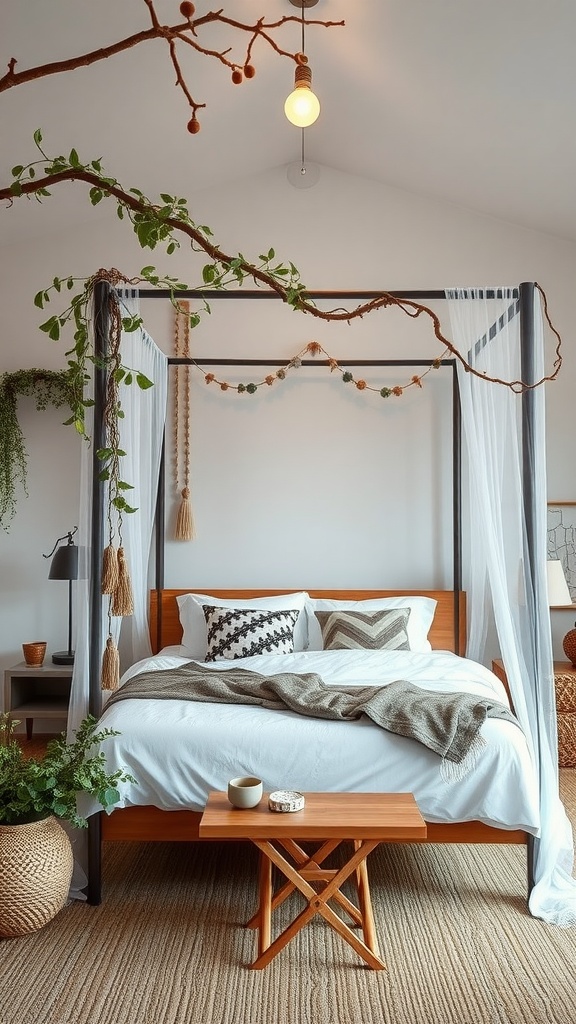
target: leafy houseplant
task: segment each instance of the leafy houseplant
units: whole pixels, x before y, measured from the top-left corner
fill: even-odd
[[[115,733],[107,728],[96,732],[96,719],[89,715],[81,724],[72,743],[67,743],[64,736],[49,742],[45,756],[39,759],[26,757],[14,734],[15,721],[4,713],[0,718],[0,938],[19,937],[44,926],[63,908],[67,900],[73,872],[73,856],[71,840],[57,818],[64,820],[77,827],[85,827],[88,821],[78,812],[76,804],[77,794],[83,792],[95,797],[108,813],[119,800],[118,782],[134,779],[121,769],[107,772],[104,752],[92,750],[100,741]]]
[[[44,756],[40,759],[26,757],[21,746],[14,737],[15,722],[5,713],[0,718],[0,825],[13,825],[36,821],[50,815],[66,820],[76,827],[87,827],[87,819],[77,812],[76,799],[78,793],[85,792],[98,800],[104,810],[109,814],[119,799],[118,782],[135,780],[121,769],[111,772],[106,771],[104,752],[92,752],[95,745],[108,736],[117,734],[111,729],[96,730],[96,719],[90,716],[83,720],[72,743],[66,743],[64,735],[49,742]]]

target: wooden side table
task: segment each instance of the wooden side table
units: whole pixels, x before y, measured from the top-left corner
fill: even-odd
[[[561,768],[576,768],[576,668],[568,661],[554,661],[554,679],[556,702],[558,734],[558,763]],[[492,661],[492,670],[503,683],[508,691],[508,685],[505,670],[501,659]]]
[[[267,793],[256,808],[245,810],[232,809],[224,792],[212,792],[199,825],[199,838],[250,839],[260,851],[259,908],[247,925],[258,929],[258,957],[250,966],[255,969],[264,968],[315,914],[320,914],[373,969],[384,969],[385,965],[379,954],[369,888],[366,857],[381,842],[416,841],[426,839],[427,828],[412,793],[308,793],[304,810],[291,813],[269,811]],[[271,934],[271,913],[297,888],[304,897],[308,906],[272,941]],[[324,866],[325,859],[345,840],[352,841],[352,852],[341,869],[329,869]],[[341,890],[342,885],[354,872],[360,906],[355,906]],[[329,904],[333,899],[363,931],[363,942]],[[285,875],[287,882],[274,894],[272,886],[272,868],[273,864]],[[317,841],[320,847],[311,856],[303,850],[299,842]],[[321,885],[318,892],[313,883]]]
[[[27,739],[32,739],[34,718],[67,720],[73,667],[49,664],[38,667],[31,667],[22,662],[4,671],[4,710],[14,718],[25,719]]]

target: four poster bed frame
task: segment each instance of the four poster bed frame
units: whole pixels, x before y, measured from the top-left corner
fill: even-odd
[[[443,359],[440,365],[452,368],[452,390],[453,590],[430,591],[406,590],[370,590],[322,591],[306,588],[311,597],[357,600],[378,597],[421,595],[437,600],[436,614],[429,636],[432,647],[465,655],[466,638],[466,613],[461,574],[461,426],[456,359]],[[103,841],[198,841],[199,812],[178,810],[167,811],[150,806],[116,809],[111,815],[95,814],[89,818],[87,897],[92,905],[101,901],[101,854]],[[103,415],[105,392],[105,370],[95,369],[92,516],[90,598],[89,712],[98,718],[101,711],[101,657],[100,640],[102,624],[101,571],[104,542],[104,486],[99,478],[98,449],[105,446]],[[160,467],[155,530],[155,587],[150,596],[150,631],[153,652],[182,641],[176,596],[192,590],[234,600],[288,592],[284,590],[217,590],[202,587],[196,582],[185,590],[169,590],[164,587],[165,491],[165,459],[163,447]],[[528,891],[533,887],[533,837],[522,830],[500,829],[474,821],[427,825],[427,842],[526,844],[528,868]],[[477,343],[477,350],[489,342],[515,314],[520,316],[522,380],[533,380],[533,317],[534,283],[524,283],[513,289],[510,307]],[[528,440],[532,431],[533,393],[530,389],[522,394],[523,500],[528,536],[528,557],[533,565],[535,545],[535,497],[528,456]],[[113,290],[107,282],[100,281],[94,288],[95,356],[108,354],[109,299]],[[178,298],[238,301],[279,299],[275,293],[258,291],[206,292],[200,289],[180,292]],[[193,358],[167,358],[170,365],[197,363],[212,366],[284,366],[286,360]],[[308,300],[370,300],[384,293],[360,291],[318,291],[305,293]],[[434,360],[339,360],[339,365],[359,367],[430,366]],[[394,297],[422,301],[446,300],[444,291],[393,292]],[[139,298],[170,299],[170,291],[142,289]],[[485,290],[479,294],[485,298],[503,298],[499,290]],[[303,366],[329,365],[327,360],[303,360]]]

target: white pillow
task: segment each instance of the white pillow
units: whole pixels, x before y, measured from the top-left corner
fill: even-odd
[[[433,620],[437,603],[434,599],[420,596],[392,597],[367,599],[363,601],[354,601],[307,598],[305,609],[307,618],[308,650],[323,650],[321,627],[315,615],[315,611],[334,611],[344,609],[351,611],[366,612],[387,609],[410,608],[410,614],[406,626],[410,651],[425,652],[432,650],[428,638],[428,633]]]
[[[308,637],[307,626],[307,618],[304,608],[309,595],[306,591],[286,594],[241,600],[231,599],[220,599],[209,595],[193,593],[178,596],[179,617],[183,630],[182,646],[190,659],[205,660],[207,649],[207,627],[203,609],[204,605],[227,608],[250,609],[265,609],[273,611],[290,610],[297,610],[301,613],[298,617],[294,630],[294,651],[301,651],[306,649]]]

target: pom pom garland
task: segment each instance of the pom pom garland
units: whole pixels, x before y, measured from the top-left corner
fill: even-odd
[[[365,380],[361,378],[357,379],[351,371],[342,369],[337,360],[330,356],[319,342],[311,341],[299,352],[274,373],[269,373],[261,381],[235,384],[218,379],[213,372],[206,372],[195,360],[191,360],[192,365],[204,374],[204,382],[208,385],[214,383],[223,391],[231,390],[239,394],[246,393],[252,395],[260,388],[264,386],[271,386],[277,380],[281,381],[285,380],[289,370],[301,368],[303,357],[322,355],[326,358],[330,372],[337,371],[341,372],[343,383],[351,383],[360,391],[372,391],[384,398],[392,396],[401,397],[409,387],[423,388],[423,379],[431,370],[441,368],[442,360],[450,353],[447,348],[440,358],[435,359],[421,375],[413,375],[406,385],[380,388],[371,385]]]

